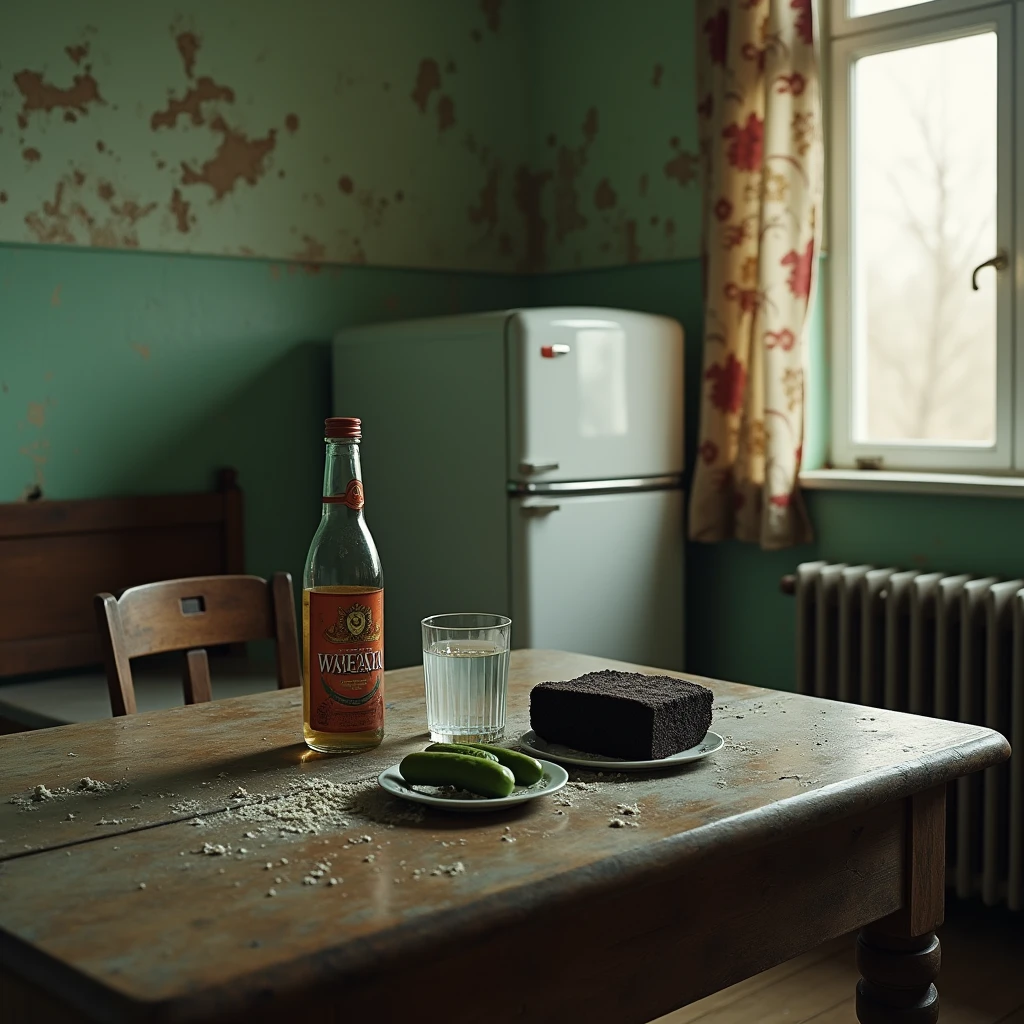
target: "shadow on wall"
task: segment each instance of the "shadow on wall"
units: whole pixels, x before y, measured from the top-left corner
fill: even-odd
[[[218,465],[236,465],[249,493],[264,475],[295,474],[306,459],[321,460],[319,422],[329,403],[329,341],[342,326],[382,320],[521,305],[525,283],[518,277],[356,268],[325,268],[322,273],[250,260],[221,260],[61,248],[0,246],[0,303],[3,309],[3,339],[0,350],[0,501],[14,501],[35,483],[53,500],[124,494],[178,492],[205,489]],[[273,532],[254,525],[249,542],[250,562]],[[299,484],[314,499],[320,494],[319,468]],[[282,486],[267,492],[271,505],[291,501]],[[258,564],[281,567],[262,557]]]
[[[280,570],[290,571],[298,591],[304,558],[319,516],[323,466],[322,424],[330,409],[330,343],[310,341],[296,344],[240,386],[221,395],[213,409],[182,432],[162,442],[149,454],[143,466],[129,467],[119,482],[122,493],[158,490],[162,479],[188,476],[197,464],[235,466],[245,498],[246,569],[263,577]]]

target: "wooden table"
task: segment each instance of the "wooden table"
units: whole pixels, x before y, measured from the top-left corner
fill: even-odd
[[[321,758],[299,743],[301,695],[285,691],[0,738],[0,1017],[5,1021],[236,1021],[307,1020],[645,1022],[858,927],[862,980],[857,1001],[861,1021],[913,1023],[936,1020],[937,927],[943,915],[945,783],[1006,759],[1008,744],[991,730],[716,681],[714,726],[728,742],[715,756],[673,773],[574,775],[566,807],[551,796],[496,815],[434,813],[395,824],[395,811],[413,807],[367,788],[347,826],[283,835],[278,821],[251,822],[257,794],[279,794],[297,784],[367,780],[425,742],[421,670],[389,672],[387,736],[381,749],[352,758]],[[529,687],[614,663],[560,652],[518,651],[510,659],[509,736],[526,729]],[[6,802],[39,786],[73,788],[84,776],[119,786],[20,804]]]

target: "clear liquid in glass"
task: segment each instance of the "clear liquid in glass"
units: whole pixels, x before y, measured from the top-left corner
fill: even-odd
[[[475,640],[442,640],[432,643],[423,653],[428,728],[433,742],[489,742],[501,738],[504,733],[509,652],[506,645],[491,641]]]

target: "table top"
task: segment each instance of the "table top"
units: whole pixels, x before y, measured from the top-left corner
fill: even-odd
[[[348,758],[310,753],[301,741],[301,693],[287,690],[0,738],[0,960],[27,976],[57,984],[77,1002],[103,1003],[112,1015],[131,1003],[215,998],[237,1007],[270,982],[327,975],[334,979],[410,955],[438,935],[472,934],[546,901],[609,890],[648,871],[747,849],[902,798],[1006,759],[1007,741],[988,729],[713,680],[701,680],[715,692],[713,726],[727,741],[716,755],[671,772],[603,773],[570,770],[570,785],[562,793],[494,814],[448,814],[391,798],[375,785],[376,774],[427,742],[421,668],[386,673],[387,733],[380,748]],[[528,694],[532,685],[605,667],[657,671],[577,654],[523,650],[510,656],[507,736],[512,740],[528,728]]]

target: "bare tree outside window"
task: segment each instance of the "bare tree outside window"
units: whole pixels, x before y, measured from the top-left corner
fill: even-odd
[[[971,270],[996,252],[996,35],[988,32],[864,57],[854,65],[853,214],[855,265],[853,293],[855,358],[854,433],[857,440],[872,442],[991,443],[995,436],[996,384],[996,291],[994,274],[983,272],[978,293],[971,290]]]

